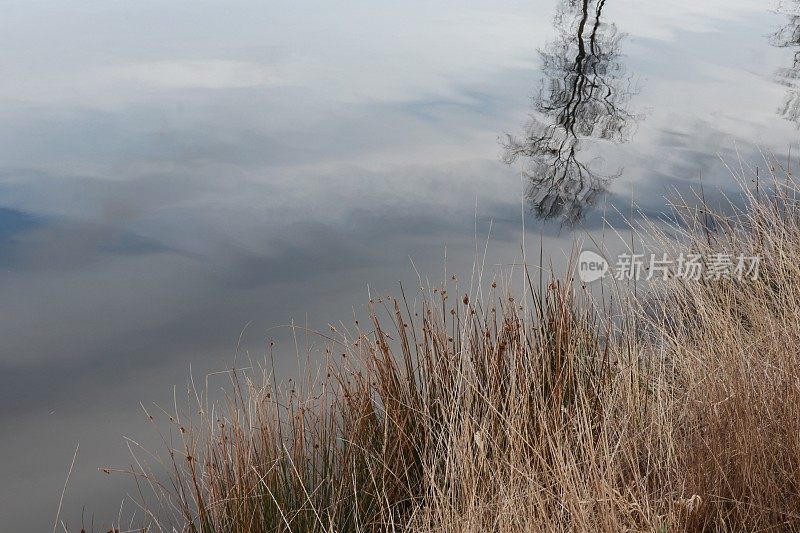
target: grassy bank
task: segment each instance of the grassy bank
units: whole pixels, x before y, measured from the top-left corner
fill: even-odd
[[[748,206],[722,215],[683,205],[675,210],[684,217],[671,231],[653,229],[650,234],[673,252],[760,254],[762,260],[757,280],[687,280],[674,277],[654,283],[648,295],[630,300],[618,286],[600,300],[566,279],[546,281],[540,291],[538,272],[523,272],[518,294],[499,282],[468,295],[454,283],[370,302],[371,322],[318,334],[326,345],[322,361],[298,381],[276,383],[270,363],[232,372],[226,400],[212,403],[201,390],[192,390],[195,402],[172,413],[148,413],[167,424],[162,454],[137,453],[133,471],[144,520],[153,531],[407,531],[743,531],[800,529],[800,227],[791,189],[773,180],[771,192],[746,193]]]

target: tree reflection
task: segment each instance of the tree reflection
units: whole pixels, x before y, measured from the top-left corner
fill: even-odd
[[[790,67],[779,69],[777,75],[780,82],[788,88],[779,112],[781,117],[794,122],[800,126],[800,89],[797,84],[800,79],[800,8],[797,0],[790,2],[781,2],[777,10],[786,15],[788,20],[777,32],[772,35],[770,40],[771,44],[778,47],[794,49],[793,63]]]
[[[598,197],[606,190],[608,182],[620,174],[606,175],[596,170],[600,160],[582,160],[580,154],[585,139],[594,138],[618,143],[627,142],[632,134],[636,116],[626,109],[633,92],[631,78],[625,76],[625,69],[620,59],[619,46],[622,36],[613,24],[604,23],[601,19],[606,0],[565,0],[554,19],[559,37],[539,51],[542,63],[543,82],[539,92],[533,99],[533,112],[523,137],[505,136],[503,159],[508,165],[519,159],[524,160],[524,172],[529,181],[528,199],[537,216],[546,219],[563,216],[571,224],[581,219],[587,206],[594,205]]]

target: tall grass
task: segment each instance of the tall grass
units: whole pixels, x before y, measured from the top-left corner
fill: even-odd
[[[800,229],[791,186],[774,180],[771,193],[742,191],[748,206],[710,214],[705,206],[675,205],[680,217],[673,228],[651,227],[648,233],[672,252],[761,254],[760,276],[754,280],[683,280],[674,276],[653,285],[647,299],[627,300],[622,289],[613,308],[566,279],[549,281],[540,291],[524,271],[525,288],[517,299],[507,286],[494,283],[483,298],[458,292],[456,283],[369,302],[371,323],[316,334],[325,344],[322,360],[308,365],[300,380],[277,383],[270,363],[229,371],[230,385],[223,401],[212,401],[202,387],[190,387],[191,402],[170,412],[147,412],[155,421],[166,419],[163,454],[136,451],[133,471],[145,525],[153,531],[252,532],[283,531],[740,531],[800,529]]]

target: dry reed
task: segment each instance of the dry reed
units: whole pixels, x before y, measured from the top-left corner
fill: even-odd
[[[448,294],[455,284],[370,302],[370,325],[316,335],[326,343],[322,359],[298,380],[278,385],[269,363],[231,372],[225,399],[213,402],[204,390],[190,387],[191,402],[172,413],[148,413],[154,418],[169,418],[163,455],[137,450],[134,470],[145,527],[153,531],[251,532],[284,531],[743,531],[800,529],[800,235],[792,181],[775,180],[743,189],[746,207],[730,206],[724,215],[684,202],[674,207],[679,217],[673,227],[651,226],[649,235],[671,252],[760,254],[762,260],[757,280],[671,278],[652,285],[649,296],[610,308],[568,280],[551,280],[540,292],[526,274],[522,299],[495,284],[482,299],[473,294]]]

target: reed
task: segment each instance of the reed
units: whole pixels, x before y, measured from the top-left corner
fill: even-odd
[[[673,206],[678,217],[672,227],[650,226],[648,236],[665,250],[709,254],[720,251],[761,255],[760,274],[755,280],[703,279],[692,281],[672,276],[636,299],[618,288],[613,308],[567,278],[550,280],[540,291],[525,271],[522,292],[493,282],[483,295],[459,293],[456,282],[369,302],[370,323],[310,333],[326,345],[317,361],[309,359],[300,379],[277,383],[270,360],[227,372],[230,382],[223,399],[212,399],[203,387],[189,387],[190,401],[170,412],[147,413],[161,429],[165,445],[162,454],[135,449],[134,475],[144,528],[154,531],[250,532],[297,531],[740,531],[800,529],[800,235],[792,181],[775,180],[742,190],[746,206],[730,204],[724,213],[681,201]]]

